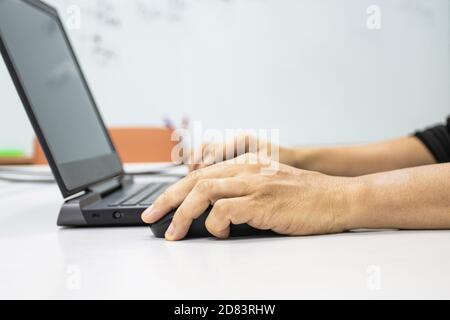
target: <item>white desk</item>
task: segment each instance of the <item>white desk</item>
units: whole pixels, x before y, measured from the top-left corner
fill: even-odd
[[[60,229],[55,226],[57,214],[62,200],[56,185],[0,183],[0,298],[79,298],[212,299],[223,299],[381,298],[450,298],[450,231],[412,232],[387,231],[310,237],[241,239],[225,241],[210,239],[191,240],[173,243],[153,238],[147,227],[122,228]]]

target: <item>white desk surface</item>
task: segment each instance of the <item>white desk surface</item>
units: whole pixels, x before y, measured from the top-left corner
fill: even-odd
[[[450,298],[450,231],[413,231],[409,232],[389,231],[352,233],[322,236],[285,238],[252,238],[221,241],[212,239],[189,240],[173,243],[154,238],[147,227],[64,229],[56,227],[56,220],[62,198],[55,184],[21,184],[0,182],[0,299],[28,298],[59,299],[286,299],[321,298]]]

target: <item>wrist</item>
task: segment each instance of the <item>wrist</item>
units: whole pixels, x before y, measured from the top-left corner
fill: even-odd
[[[291,166],[305,170],[312,171],[318,171],[318,162],[319,164],[322,152],[322,148],[292,148],[289,153],[291,164]]]
[[[348,181],[345,187],[344,206],[342,222],[343,222],[343,228],[347,231],[357,229],[372,228],[368,214],[369,210],[366,210],[369,206],[371,194],[369,181],[364,177],[355,177],[353,178],[346,178]]]
[[[296,167],[296,158],[297,154],[295,149],[289,147],[285,147],[279,146],[279,152],[278,156],[279,156],[278,162],[292,167]]]

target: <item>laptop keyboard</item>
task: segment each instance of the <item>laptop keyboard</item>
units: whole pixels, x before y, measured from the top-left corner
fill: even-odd
[[[152,183],[145,186],[136,190],[131,191],[127,194],[112,203],[108,205],[109,207],[132,206],[149,206],[155,201],[157,197],[165,191],[172,183]]]

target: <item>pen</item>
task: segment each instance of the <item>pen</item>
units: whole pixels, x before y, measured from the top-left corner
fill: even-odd
[[[175,128],[173,121],[168,117],[166,117],[162,120],[164,120],[165,126],[166,128],[170,130],[174,130]]]

